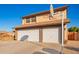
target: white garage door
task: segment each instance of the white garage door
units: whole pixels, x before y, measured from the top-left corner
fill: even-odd
[[[23,40],[34,41],[38,41],[39,43],[39,29],[28,29],[26,30],[18,30],[18,40],[25,41]]]
[[[43,31],[43,42],[54,43],[59,43],[59,41],[61,38],[60,39],[61,33],[60,27],[54,27],[52,28],[44,28]]]

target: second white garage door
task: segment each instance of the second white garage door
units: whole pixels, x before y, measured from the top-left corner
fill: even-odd
[[[43,42],[52,43],[59,43],[59,39],[60,40],[62,39],[60,38],[61,32],[60,27],[53,27],[51,28],[43,28]]]

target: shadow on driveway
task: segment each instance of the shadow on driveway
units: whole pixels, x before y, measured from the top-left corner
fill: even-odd
[[[44,54],[48,53],[46,54],[60,54],[60,52],[54,49],[47,48],[43,48],[42,50],[43,52],[38,51],[37,51],[32,54]],[[45,53],[44,52],[45,52],[47,52]]]
[[[79,53],[79,48],[71,47],[64,47],[71,50],[78,51]]]
[[[43,48],[42,50],[51,54],[59,54],[60,52],[54,49],[47,48]]]

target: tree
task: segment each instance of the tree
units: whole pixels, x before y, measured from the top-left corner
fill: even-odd
[[[70,32],[79,32],[79,28],[75,26],[73,27],[71,27],[67,30]]]
[[[79,28],[78,27],[77,32],[79,32]]]

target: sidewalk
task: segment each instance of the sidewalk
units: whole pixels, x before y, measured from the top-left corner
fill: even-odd
[[[66,45],[65,45],[64,49],[64,53],[67,54],[79,54],[79,41],[70,41],[70,39]]]

